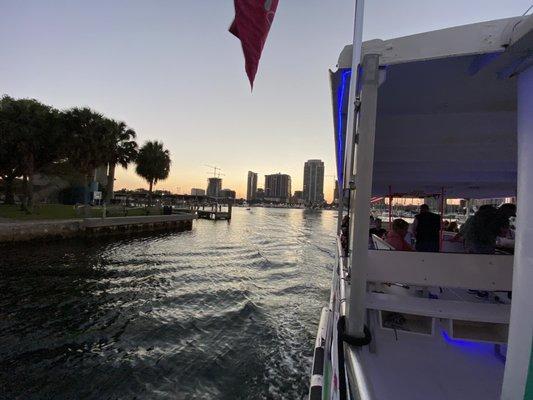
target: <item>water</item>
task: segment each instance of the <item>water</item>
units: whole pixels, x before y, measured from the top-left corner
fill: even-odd
[[[314,341],[321,308],[328,299],[331,272],[334,262],[335,212],[255,208],[250,211],[235,208],[232,222],[197,220],[191,232],[145,236],[119,240],[74,241],[0,248],[0,399],[301,399],[306,396]]]

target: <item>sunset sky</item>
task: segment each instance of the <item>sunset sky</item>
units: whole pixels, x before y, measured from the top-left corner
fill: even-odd
[[[327,71],[335,66],[340,49],[351,41],[353,25],[353,0],[281,0],[262,58],[253,93],[249,88],[239,41],[226,31],[235,12],[232,0],[90,0],[0,0],[0,93],[18,97],[32,97],[56,107],[89,106],[112,118],[124,121],[137,132],[139,144],[152,139],[161,140],[170,151],[173,161],[170,177],[156,188],[189,193],[191,187],[205,188],[209,170],[206,164],[222,167],[224,188],[235,189],[239,196],[245,196],[247,170],[260,173],[259,186],[263,186],[264,174],[280,172],[292,175],[292,190],[301,190],[304,162],[309,159],[323,159],[327,175],[334,175],[334,156],[331,106]],[[452,0],[444,1],[412,0],[374,0],[366,2],[364,39],[388,38],[457,25],[520,15],[528,8],[531,0]],[[129,171],[119,170],[116,188],[147,187],[130,166]],[[325,195],[329,201],[332,197],[334,176],[325,176]]]

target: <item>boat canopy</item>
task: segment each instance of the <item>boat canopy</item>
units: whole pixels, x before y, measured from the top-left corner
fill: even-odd
[[[516,194],[517,174],[517,88],[516,75],[533,62],[533,15],[479,23],[387,40],[371,40],[363,43],[362,55],[377,54],[384,78],[378,91],[372,196],[402,195],[407,196],[426,196],[444,192],[447,197],[462,198],[510,197]],[[341,182],[352,46],[346,46],[340,54],[337,71],[330,73],[334,114],[338,174]]]

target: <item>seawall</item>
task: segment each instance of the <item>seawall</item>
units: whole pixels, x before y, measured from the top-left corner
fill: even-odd
[[[125,235],[136,232],[161,231],[165,230],[179,232],[192,229],[192,222],[197,216],[193,214],[178,214],[174,215],[139,216],[103,218],[74,219],[64,220],[50,220],[7,222],[0,223],[0,243],[21,242],[36,240],[53,240],[77,237],[93,237],[109,235]]]

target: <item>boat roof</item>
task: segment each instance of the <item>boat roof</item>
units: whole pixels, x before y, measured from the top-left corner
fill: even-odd
[[[391,65],[403,63],[454,57],[499,52],[503,52],[508,47],[514,44],[533,28],[533,18],[529,16],[522,16],[482,22],[437,30],[387,40],[375,39],[364,42],[362,46],[362,55],[369,54],[380,54],[380,65]],[[351,68],[352,54],[352,44],[345,46],[339,56],[337,68]]]
[[[367,54],[378,54],[385,79],[379,88],[373,178],[373,196],[384,196],[389,194],[421,196],[445,192],[448,197],[477,198],[512,196],[516,193],[516,111],[517,105],[516,74],[533,62],[533,15],[472,24],[388,40],[373,40],[363,43],[363,57]],[[349,79],[342,79],[351,67],[351,46],[346,46],[341,53],[337,71],[331,73],[336,139],[343,137],[346,123],[347,95],[339,96],[340,92],[346,90]]]

